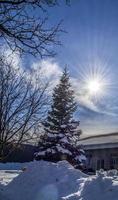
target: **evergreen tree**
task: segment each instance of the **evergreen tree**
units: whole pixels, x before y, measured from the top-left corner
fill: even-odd
[[[77,142],[81,133],[82,132],[78,129],[79,125],[79,121],[75,121],[73,118],[73,115],[77,108],[77,104],[76,104],[74,96],[74,92],[71,86],[70,81],[69,74],[66,68],[65,68],[61,77],[60,80],[59,84],[54,88],[54,90],[52,98],[52,104],[51,109],[48,113],[48,116],[46,122],[44,123],[45,131],[45,135],[43,135],[39,143],[39,151],[36,155],[37,159],[42,159],[55,162],[64,159],[66,159],[73,164],[79,166],[81,163],[82,156],[81,156],[81,160],[79,156],[82,155],[83,154],[78,147]]]
[[[77,105],[74,100],[74,92],[71,88],[71,85],[69,81],[69,75],[66,68],[65,68],[62,76],[60,80],[60,82],[54,89],[53,95],[52,99],[53,99],[51,110],[52,111],[49,111],[47,120],[45,124],[45,130],[48,132],[52,133],[56,133],[58,134],[60,132],[66,133],[67,132],[70,130],[70,121],[72,118],[74,111],[76,111],[77,107]]]

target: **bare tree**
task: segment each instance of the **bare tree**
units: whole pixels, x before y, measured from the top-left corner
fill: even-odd
[[[2,59],[0,59],[0,158],[3,158],[5,156],[6,148],[10,148],[10,150],[12,150],[22,143],[32,139],[34,136],[35,138],[35,132],[37,127],[42,121],[46,113],[46,109],[47,109],[46,105],[48,104],[46,92],[48,84],[41,84],[41,80],[36,79],[38,80],[32,78],[34,74],[27,73],[17,68],[12,67],[12,65],[8,63],[8,64]]]
[[[54,48],[50,48],[54,45],[58,45],[61,43],[58,39],[58,34],[62,31],[60,27],[60,23],[55,26],[51,27],[48,27],[48,15],[46,11],[47,7],[53,6],[57,4],[58,4],[58,0],[0,0],[0,33],[1,43],[3,46],[3,42],[7,44],[10,48],[13,51],[17,50],[18,51],[22,54],[23,53],[29,53],[35,56],[40,55],[41,57],[46,56],[54,56],[55,54]]]

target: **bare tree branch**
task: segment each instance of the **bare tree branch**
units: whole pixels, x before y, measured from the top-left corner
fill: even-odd
[[[58,4],[58,0],[13,0],[15,1],[9,0],[0,0],[0,34],[1,44],[3,44],[3,42],[9,46],[12,51],[18,50],[16,51],[18,51],[22,54],[28,53],[34,56],[39,55],[41,56],[39,57],[48,56],[54,56],[55,52],[53,46],[55,45],[59,45],[61,44],[58,38],[58,37],[63,30],[59,27],[61,27],[62,20],[56,25],[50,27],[48,23],[48,15],[46,11],[47,7],[52,6]]]
[[[41,124],[43,120],[47,110],[47,106],[49,102],[47,98],[47,94],[46,91],[49,83],[41,84],[41,80],[37,79],[37,83],[39,80],[39,84],[34,83],[32,79],[33,75],[32,73],[29,77],[27,77],[25,72],[20,72],[20,70],[18,69],[13,68],[12,65],[8,64],[1,59],[0,60],[0,157],[6,156],[5,153],[5,149],[10,145],[17,146],[23,142],[23,141],[27,141],[33,137],[37,138],[36,137],[35,132],[37,127]]]

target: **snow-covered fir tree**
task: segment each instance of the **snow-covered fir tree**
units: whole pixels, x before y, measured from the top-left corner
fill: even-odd
[[[45,133],[41,138],[39,142],[39,152],[34,155],[36,155],[36,159],[42,159],[50,161],[55,162],[65,159],[69,161],[72,164],[77,167],[81,167],[82,165],[82,161],[85,161],[84,151],[79,148],[77,144],[78,141],[80,136],[81,132],[79,128],[79,121],[75,121],[73,118],[73,115],[77,108],[77,105],[75,101],[74,92],[71,86],[70,81],[69,74],[67,70],[67,68],[65,68],[61,77],[60,80],[59,84],[54,88],[54,90],[52,98],[52,104],[51,109],[48,113],[47,119],[45,123],[44,124]]]

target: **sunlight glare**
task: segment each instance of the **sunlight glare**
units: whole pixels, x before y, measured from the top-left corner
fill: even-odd
[[[102,83],[99,83],[101,82],[97,79],[92,79],[94,80],[89,80],[88,83],[88,89],[90,94],[92,95],[93,94],[100,93],[101,92],[103,88],[102,87]]]
[[[107,95],[109,95],[109,89],[112,87],[111,82],[111,74],[108,66],[106,66],[101,62],[97,60],[95,63],[89,63],[88,65],[86,64],[87,67],[82,67],[80,71],[79,72],[79,77],[81,85],[81,91],[83,91],[83,94],[87,96],[87,98],[92,99],[92,98],[96,100],[96,101],[99,100]]]

